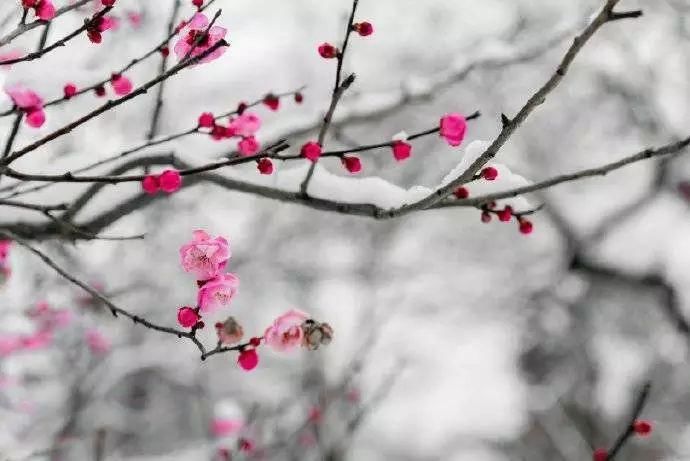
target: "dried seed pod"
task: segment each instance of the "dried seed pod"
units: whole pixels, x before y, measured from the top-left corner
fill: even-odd
[[[322,345],[328,345],[332,341],[333,331],[332,327],[326,323],[321,323],[310,319],[303,322],[302,327],[304,333],[303,346],[311,350],[316,350]]]
[[[237,343],[241,340],[244,334],[242,326],[232,317],[228,317],[223,323],[219,322],[215,325],[219,341],[223,344],[229,345]]]

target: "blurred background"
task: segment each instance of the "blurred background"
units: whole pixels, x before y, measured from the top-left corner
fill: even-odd
[[[524,237],[513,223],[481,223],[479,210],[452,208],[422,212],[388,221],[337,215],[200,182],[94,229],[112,235],[147,234],[143,241],[68,241],[36,235],[42,249],[124,307],[158,323],[175,325],[177,307],[194,302],[195,285],[179,266],[178,248],[199,228],[229,238],[233,254],[229,268],[241,278],[241,288],[230,309],[249,335],[259,334],[280,312],[297,307],[332,325],[336,336],[329,348],[286,355],[262,352],[260,367],[248,374],[237,367],[234,354],[217,355],[202,363],[193,344],[113,318],[103,306],[76,290],[24,249],[11,249],[12,274],[0,288],[0,459],[5,460],[466,460],[590,460],[593,448],[610,446],[627,422],[635,394],[645,380],[653,383],[644,416],[656,425],[651,437],[633,439],[621,455],[626,460],[689,460],[690,370],[688,359],[690,272],[690,163],[681,156],[637,164],[603,177],[559,186],[529,199],[544,208],[533,216],[536,231]],[[362,177],[379,177],[402,188],[433,187],[458,163],[469,141],[493,139],[500,130],[500,113],[513,114],[552,73],[572,39],[603,2],[536,0],[361,0],[357,18],[374,23],[374,35],[354,38],[344,68],[358,77],[339,109],[327,145],[332,148],[386,141],[402,129],[410,133],[433,127],[442,113],[481,111],[461,149],[452,149],[434,136],[416,140],[413,157],[398,164],[387,151],[362,156]],[[690,86],[690,3],[686,0],[621,0],[621,9],[643,8],[643,18],[606,25],[577,58],[566,79],[502,150],[498,160],[533,181],[608,162],[688,135]],[[223,58],[182,73],[166,83],[160,135],[194,127],[201,112],[221,113],[271,92],[288,92],[305,85],[303,105],[284,97],[277,112],[257,107],[264,124],[258,136],[264,145],[285,136],[294,147],[313,137],[330,98],[334,65],[316,54],[318,43],[340,43],[351,4],[348,0],[217,0],[209,11],[224,10],[217,24],[227,27],[230,46]],[[103,78],[164,38],[173,1],[118,0],[113,13],[121,22],[97,47],[83,37],[37,61],[5,69],[6,82],[23,82],[48,99],[60,96],[67,81],[83,86]],[[109,156],[144,141],[155,98],[152,92],[107,113],[18,161],[21,171],[60,172]],[[2,337],[32,333],[36,321],[25,314],[43,301],[71,318],[50,343],[16,353],[2,352]],[[135,155],[173,154],[191,164],[202,164],[235,147],[198,134],[149,149]],[[23,146],[98,106],[103,100],[89,95],[47,109],[47,122],[41,130],[22,129],[15,145]],[[139,191],[138,183],[104,188],[75,220],[88,222]],[[276,184],[305,165],[285,163],[269,179],[259,177],[253,165],[221,172],[229,177]],[[76,197],[85,186],[60,185],[21,197],[27,201],[52,203]],[[55,39],[78,27],[92,7],[59,17],[49,35]],[[2,35],[15,27],[21,13],[17,0],[0,3]],[[138,85],[158,74],[159,60],[155,57],[126,74]],[[38,222],[34,214],[2,208],[0,224]],[[34,49],[40,30],[35,30],[0,50]],[[319,162],[331,174],[347,176],[337,158]],[[193,14],[192,1],[182,0],[181,18]],[[215,342],[210,327],[200,334],[207,345]],[[11,117],[1,118],[3,137],[10,129]]]

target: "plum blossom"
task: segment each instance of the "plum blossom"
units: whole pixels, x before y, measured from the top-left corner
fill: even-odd
[[[172,169],[168,169],[158,175],[154,174],[147,175],[142,179],[141,184],[142,188],[147,195],[154,195],[160,191],[170,194],[180,190],[182,183],[182,176],[179,171]]]
[[[133,28],[137,29],[141,26],[142,20],[142,13],[135,11],[128,11],[126,14],[127,18],[129,21]]]
[[[0,357],[6,357],[13,353],[21,348],[21,338],[17,336],[12,336],[2,335],[0,338]]]
[[[22,6],[26,9],[33,8],[36,15],[39,19],[46,21],[52,20],[55,16],[56,10],[51,0],[22,0]]]
[[[92,43],[99,44],[102,42],[102,33],[108,30],[117,28],[118,24],[117,19],[111,16],[95,16],[87,25],[87,36]]]
[[[25,350],[32,350],[41,349],[51,344],[52,340],[52,335],[51,331],[47,330],[40,330],[28,335],[21,338],[21,348]]]
[[[20,84],[16,84],[11,86],[5,87],[5,92],[12,100],[15,105],[25,113],[26,117],[25,121],[30,126],[36,128],[42,126],[45,121],[45,113],[43,107],[43,99],[35,92]]]
[[[113,74],[110,82],[114,90],[117,95],[122,96],[126,95],[132,92],[133,88],[133,84],[131,80],[127,77],[121,74]]]
[[[102,354],[106,353],[110,350],[111,346],[110,342],[99,330],[95,329],[90,329],[86,332],[85,339],[87,344],[89,348],[93,354]]]
[[[301,311],[293,309],[278,317],[266,330],[264,334],[266,344],[279,352],[284,352],[295,348],[301,345],[304,337],[304,333],[302,327],[302,323],[308,320],[309,316],[305,313]]]
[[[177,316],[178,322],[182,327],[186,328],[190,328],[197,324],[200,319],[200,317],[196,311],[197,310],[187,306],[179,308]]]
[[[211,431],[215,437],[224,437],[236,433],[243,428],[244,424],[242,420],[237,419],[223,418],[214,418],[211,424]]]
[[[258,366],[259,358],[258,354],[255,349],[244,349],[239,355],[237,360],[238,364],[242,369],[246,371],[250,371]]]
[[[253,136],[243,138],[238,144],[238,148],[239,152],[242,156],[251,156],[256,154],[260,149],[260,144],[257,139]]]
[[[196,13],[183,30],[180,38],[174,47],[174,51],[180,61],[188,55],[191,57],[199,56],[215,45],[225,37],[228,29],[218,26],[211,26],[207,33],[205,32],[209,25],[209,19],[202,13]],[[204,63],[212,61],[222,56],[225,52],[225,47],[221,46],[203,58],[200,62]]]
[[[440,121],[440,136],[443,137],[450,146],[459,146],[462,142],[465,136],[467,124],[465,117],[457,113],[451,113],[443,116]]]
[[[306,158],[312,161],[312,162],[316,162],[322,153],[322,146],[318,142],[314,141],[309,141],[302,146],[300,152],[301,156]]]
[[[233,135],[238,136],[247,137],[254,136],[261,126],[261,119],[255,114],[246,112],[230,121],[228,128]]]
[[[272,174],[274,170],[274,166],[272,162],[269,158],[263,158],[259,159],[257,163],[257,168],[261,175],[262,174],[266,175],[270,175]]]
[[[0,262],[2,262],[8,259],[9,255],[9,251],[12,245],[12,241],[10,240],[0,240]]]
[[[179,171],[173,169],[169,169],[162,172],[158,177],[158,182],[161,190],[169,194],[175,192],[180,189],[182,182],[182,177]]]
[[[222,237],[218,237],[212,238],[209,234],[202,230],[197,230],[193,232],[193,240],[180,248],[181,265],[186,272],[194,274],[197,280],[208,280],[214,278],[224,270],[231,255],[228,241]]]
[[[207,281],[199,288],[198,295],[198,299],[197,303],[201,312],[208,313],[212,312],[229,305],[232,299],[236,293],[239,285],[239,279],[233,274],[229,273],[217,276]]]

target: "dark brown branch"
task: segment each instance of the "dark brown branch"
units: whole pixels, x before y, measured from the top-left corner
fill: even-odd
[[[306,197],[299,193],[251,183],[206,173],[195,174],[185,181],[185,188],[204,182],[212,183],[224,188],[289,203],[297,204],[318,210],[381,219],[389,219],[399,216],[394,209],[388,210],[370,203],[351,203],[315,197]],[[660,155],[671,155],[684,147],[675,143],[653,150],[651,155],[648,150],[642,151],[643,155],[638,154],[600,168],[584,170],[586,174],[576,173],[562,176],[527,187],[529,192],[593,175],[601,170],[611,171],[633,162]],[[127,214],[146,206],[161,198],[160,196],[150,196],[143,194],[125,201],[78,227],[94,233],[98,232]],[[521,188],[496,194],[491,194],[471,199],[456,200],[452,199],[435,204],[430,209],[453,207],[476,207],[495,199],[512,197],[527,192]],[[0,228],[8,229],[28,238],[37,239],[47,238],[58,233],[54,227],[45,227],[41,225],[0,223]],[[191,167],[167,155],[141,158],[132,161],[116,170],[121,172],[147,165],[172,165],[190,171]],[[106,183],[94,184],[103,187]]]
[[[643,14],[643,10],[632,10],[634,11],[616,12],[612,12],[609,21],[613,21],[625,19],[633,19],[641,17]]]

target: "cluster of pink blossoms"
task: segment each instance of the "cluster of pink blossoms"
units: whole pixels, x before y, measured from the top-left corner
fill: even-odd
[[[74,318],[73,312],[67,309],[54,308],[46,302],[38,302],[36,306],[26,311],[26,315],[34,323],[34,331],[27,334],[4,335],[0,337],[0,357],[6,357],[14,353],[34,351],[48,347],[53,343],[53,339],[57,330],[64,328],[71,324]],[[85,333],[84,340],[93,354],[104,354],[110,349],[110,343],[101,332],[95,329],[88,329]]]
[[[453,147],[459,146],[465,138],[467,123],[465,116],[455,113],[445,114],[441,119],[438,130],[441,137],[445,139],[448,144]],[[398,161],[402,161],[410,157],[412,152],[412,146],[408,141],[408,137],[406,133],[402,132],[395,135],[390,144],[394,158]],[[323,153],[322,146],[315,140],[311,140],[302,145],[300,152],[301,156],[313,162],[317,162]],[[351,155],[342,155],[341,161],[346,170],[352,174],[359,173],[362,169],[361,161],[358,157]]]
[[[15,106],[21,110],[25,116],[25,123],[34,128],[40,128],[45,122],[46,118],[44,108],[44,101],[36,92],[20,84],[17,84],[6,87],[3,91],[10,97]]]
[[[237,148],[239,154],[246,157],[258,154],[261,149],[261,144],[256,135],[261,126],[261,118],[255,113],[247,112],[248,106],[246,102],[240,102],[236,110],[237,117],[230,117],[226,126],[218,120],[222,117],[216,117],[212,112],[205,112],[200,115],[197,122],[198,129],[208,129],[208,133],[212,139],[219,141],[227,139],[238,139]],[[258,173],[269,175],[274,172],[274,165],[270,158],[263,157],[256,160]],[[277,111],[280,106],[280,97],[268,92],[260,102],[272,111]],[[298,104],[302,104],[304,97],[301,92],[296,92],[293,100]]]
[[[231,253],[228,241],[222,237],[213,237],[203,230],[198,230],[193,233],[192,241],[182,246],[179,250],[182,268],[196,278],[198,290],[196,307],[184,306],[178,309],[177,318],[179,324],[194,331],[206,327],[201,315],[210,315],[228,306],[238,291],[239,279],[235,274],[225,272]],[[237,347],[239,352],[238,363],[245,371],[257,367],[259,359],[256,349],[263,343],[277,351],[284,352],[301,346],[311,349],[316,349],[321,345],[330,343],[333,333],[332,329],[328,324],[316,322],[305,313],[297,310],[290,310],[276,319],[266,330],[262,337],[253,337],[245,344]],[[215,327],[219,344],[228,345],[239,343],[245,334],[242,327],[233,317],[229,317],[223,322],[216,322]]]
[[[56,11],[55,7],[51,0],[22,0],[22,7],[26,10],[33,9],[35,14],[38,19],[46,21],[50,21],[55,17]]]
[[[168,169],[159,174],[150,174],[145,176],[141,183],[142,188],[146,194],[154,195],[161,191],[166,193],[171,194],[179,190],[182,184],[182,177],[178,171],[174,169]]]
[[[203,113],[199,116],[198,123],[198,128],[206,128],[211,129],[209,133],[212,138],[217,141],[225,139],[236,138],[240,138],[237,147],[240,154],[244,156],[251,156],[258,153],[261,146],[255,135],[261,126],[261,120],[257,114],[241,111],[238,108],[239,115],[234,118],[230,118],[228,125],[223,125],[217,122],[216,118],[212,113],[208,112]]]

